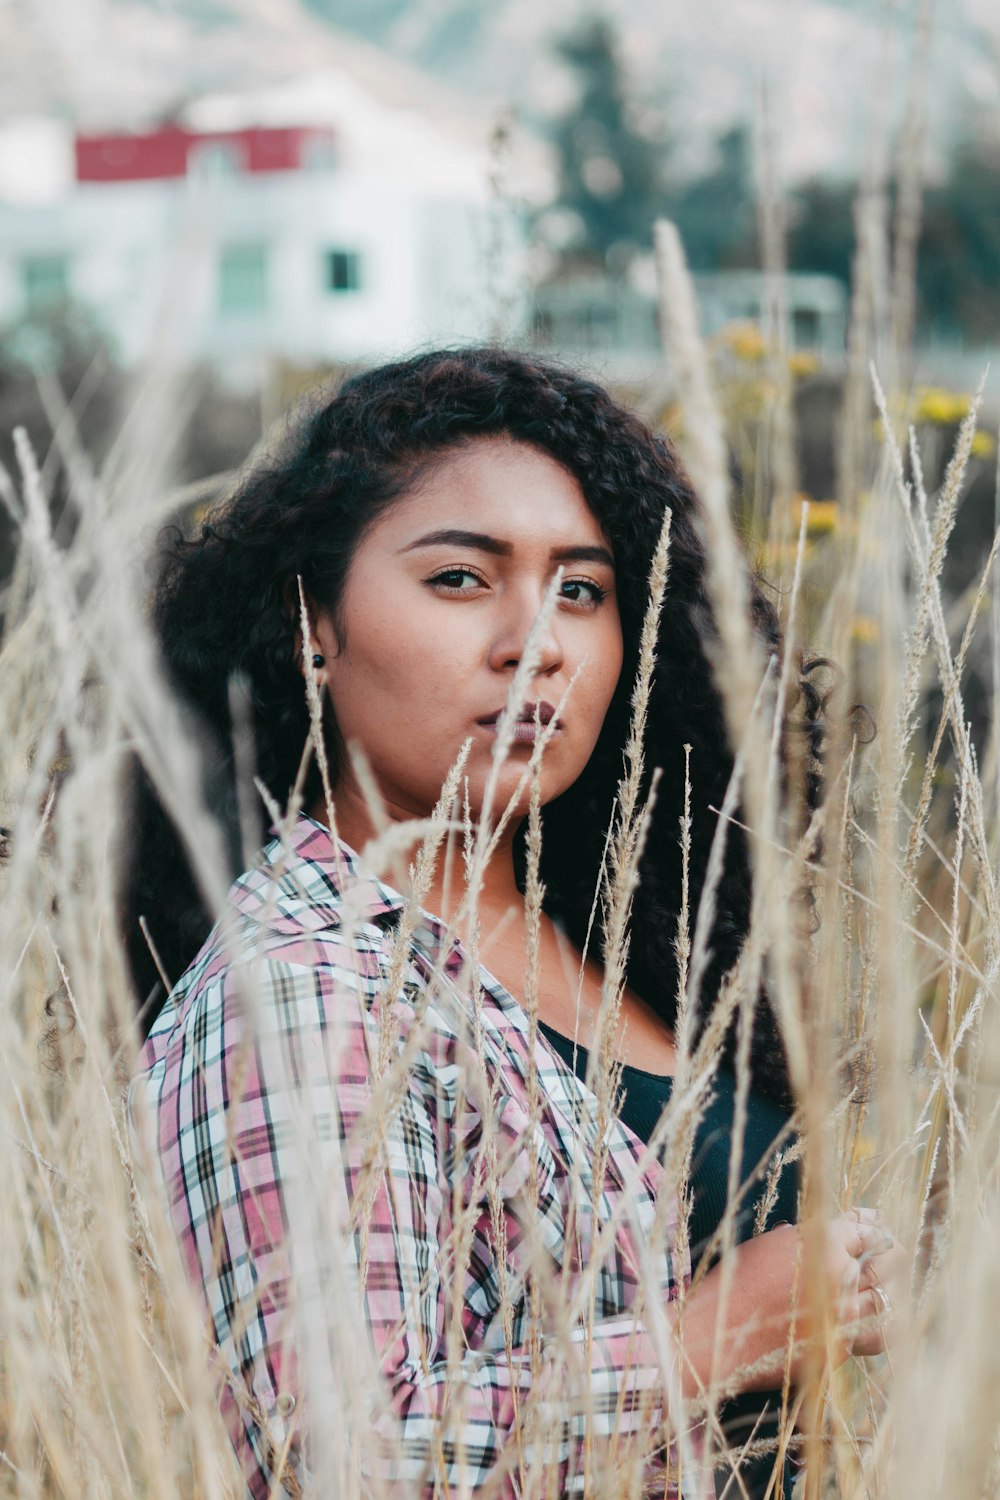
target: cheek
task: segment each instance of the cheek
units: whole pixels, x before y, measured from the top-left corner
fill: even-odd
[[[600,669],[595,680],[595,696],[601,699],[604,714],[609,707],[620,678],[624,659],[623,641],[620,625],[617,619],[610,628],[600,658]]]
[[[415,705],[426,709],[447,695],[448,686],[466,666],[460,643],[443,634],[437,621],[433,631],[427,631],[418,599],[405,615],[395,616],[385,609],[373,610],[364,607],[345,610],[344,650],[328,658],[328,686],[335,715],[346,723],[411,719]]]
[[[569,714],[576,722],[580,736],[577,742],[577,752],[589,755],[598,739],[621,676],[623,657],[622,637],[616,621],[614,626],[609,626],[598,644],[591,639],[586,654],[588,659],[575,686],[571,691]],[[575,699],[577,706],[576,713],[571,707]]]

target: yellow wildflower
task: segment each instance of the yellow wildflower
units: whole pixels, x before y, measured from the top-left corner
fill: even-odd
[[[736,359],[752,363],[760,362],[766,357],[767,345],[761,329],[757,324],[750,321],[741,321],[728,324],[722,331],[722,339]]]
[[[969,411],[971,400],[969,395],[950,391],[940,388],[925,387],[917,390],[914,417],[916,423],[924,422],[942,425],[954,425],[962,421]]]
[[[984,429],[978,429],[974,436],[971,447],[971,452],[974,457],[982,459],[989,459],[993,457],[996,451],[996,440],[992,434]]]
[[[839,516],[839,508],[836,500],[813,500],[806,496],[799,496],[799,510],[796,520],[801,521],[801,504],[808,500],[807,533],[811,535],[831,532],[837,527]]]
[[[798,350],[791,353],[788,358],[788,368],[793,375],[800,378],[816,373],[821,367],[821,359],[815,352],[806,350]]]
[[[877,643],[880,633],[878,621],[871,616],[859,615],[854,617],[851,628],[851,634],[854,641],[862,645],[871,645]]]

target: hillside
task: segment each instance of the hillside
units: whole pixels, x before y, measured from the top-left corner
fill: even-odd
[[[3,116],[52,112],[91,124],[142,122],[169,114],[200,93],[265,86],[310,68],[348,64],[364,82],[427,112],[453,108],[487,129],[499,110],[513,103],[527,120],[542,124],[571,98],[572,83],[554,53],[553,40],[590,11],[584,0],[490,0],[253,0],[0,0],[0,94]],[[907,77],[913,4],[893,8],[868,0],[700,0],[699,6],[664,5],[661,0],[605,0],[600,8],[618,23],[637,98],[674,112],[673,136],[694,149],[728,124],[752,112],[762,77],[767,79],[781,133],[783,173],[792,179],[817,171],[855,171],[878,110],[900,113]],[[956,0],[938,14],[929,102],[931,142],[943,143],[970,108],[1000,105],[1000,8],[991,0]]]

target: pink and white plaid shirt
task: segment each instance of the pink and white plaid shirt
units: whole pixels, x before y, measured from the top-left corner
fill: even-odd
[[[531,1466],[545,1478],[540,1494],[591,1490],[595,1458],[623,1439],[660,1496],[677,1494],[678,1441],[666,1418],[671,1340],[661,1311],[689,1270],[674,1254],[675,1205],[657,1193],[662,1169],[616,1115],[599,1125],[594,1097],[537,1031],[533,1049],[526,1010],[484,969],[471,974],[461,946],[426,912],[407,926],[402,896],[364,871],[357,856],[304,814],[230,890],[230,910],[171,994],[143,1049],[130,1099],[137,1141],[152,1149],[188,1270],[203,1292],[224,1370],[221,1404],[252,1497],[301,1492],[351,1448],[341,1426],[330,1458],[330,1427],[366,1416],[359,1460],[368,1493],[386,1493],[387,1480],[419,1496],[488,1487],[497,1495],[524,1494]],[[559,1268],[578,1305],[561,1314],[531,1272],[540,1262]]]

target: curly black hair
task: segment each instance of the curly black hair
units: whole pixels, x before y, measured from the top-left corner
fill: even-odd
[[[367,526],[437,457],[482,438],[505,435],[549,454],[574,476],[613,548],[626,663],[595,750],[578,782],[544,810],[543,867],[547,907],[579,945],[584,939],[622,759],[650,567],[667,506],[672,510],[669,574],[647,730],[647,764],[662,771],[633,910],[628,982],[669,1024],[675,1021],[678,974],[675,941],[681,898],[679,821],[683,808],[685,743],[691,745],[692,800],[691,909],[696,912],[717,817],[734,764],[708,653],[714,631],[696,497],[673,446],[587,378],[515,352],[486,346],[430,352],[356,375],[309,415],[282,451],[249,470],[233,495],[190,536],[174,531],[154,598],[154,619],[169,676],[210,744],[207,794],[228,835],[235,874],[239,864],[228,685],[236,674],[246,685],[260,777],[282,805],[294,780],[310,724],[302,677],[296,663],[296,576],[316,605],[335,615],[354,551]],[[123,896],[126,936],[135,983],[149,1019],[158,979],[137,919],[144,913],[166,972],[175,980],[195,955],[211,924],[171,822],[140,772]],[[745,837],[735,826],[728,836],[703,993],[710,1000],[746,937],[750,920],[751,874]],[[797,729],[805,736],[806,800],[815,805],[819,795],[825,702],[812,679],[816,663],[798,660]],[[763,993],[751,1048],[755,1087],[788,1102],[787,1062],[775,1019]],[[750,577],[751,620],[768,650],[781,651],[778,617],[759,579]]]

